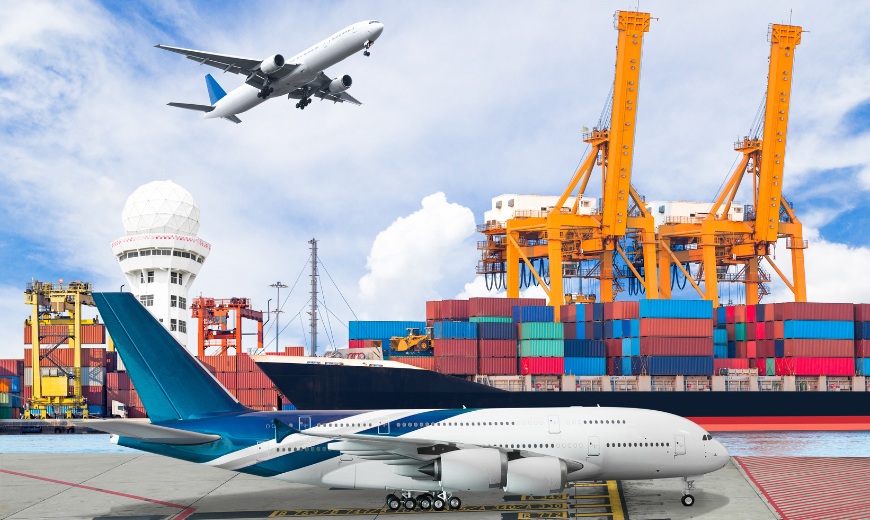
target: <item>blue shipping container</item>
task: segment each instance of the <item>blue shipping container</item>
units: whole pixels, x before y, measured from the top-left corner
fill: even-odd
[[[779,357],[780,358],[784,357],[784,340],[774,340],[775,352],[775,357]]]
[[[20,376],[2,376],[0,379],[8,380],[9,386],[9,393],[21,393]]]
[[[286,404],[282,405],[282,410],[297,410],[297,408],[292,404]]]
[[[639,318],[674,318],[697,319],[713,319],[713,308],[712,301],[702,300],[650,300],[647,299],[639,301]]]
[[[856,358],[856,371],[857,375],[866,376],[870,375],[870,358]]]
[[[434,339],[477,339],[477,329],[478,323],[472,322],[460,322],[438,321],[434,323]]]
[[[852,321],[816,321],[795,320],[784,322],[784,339],[854,339],[855,335],[855,328]]]
[[[606,370],[605,366],[606,358],[602,357],[574,357],[564,359],[564,374],[568,375],[585,376],[591,376],[606,375]]]
[[[713,334],[714,344],[719,345],[727,345],[728,340],[727,339],[727,331],[723,329],[714,329]]]
[[[621,354],[623,357],[627,356],[631,356],[631,338],[624,338],[623,337],[621,347],[622,345]]]
[[[631,330],[632,320],[622,320],[622,337],[627,338],[634,337]]]
[[[599,303],[594,303],[590,305],[592,305],[593,313],[592,311],[593,317],[593,321],[603,321],[603,304]]]
[[[517,339],[517,326],[513,323],[478,322],[477,334],[479,339]]]
[[[406,328],[419,328],[421,333],[425,332],[426,321],[351,321],[348,323],[349,331],[349,340],[366,339],[379,339],[397,337],[406,337],[408,332]]]
[[[854,322],[854,339],[859,340],[870,339],[870,322]]]
[[[623,337],[623,331],[622,324],[623,320],[612,320],[612,339],[618,339]]]
[[[640,354],[640,338],[631,338],[631,350],[632,356],[639,356]]]
[[[647,356],[645,360],[648,375],[713,375],[713,356]]]
[[[103,416],[104,414],[104,407],[100,405],[87,405],[89,417],[90,416],[98,416],[96,415]]]
[[[622,375],[629,376],[627,375],[632,375],[632,357],[622,357]]]
[[[728,349],[727,345],[714,344],[714,358],[728,358]]]
[[[600,340],[604,339],[604,322],[594,322],[592,327],[593,337],[590,339],[596,340]]]
[[[586,340],[586,339],[590,340],[593,338],[586,338],[586,329],[585,322],[577,322],[579,323],[569,324],[576,327],[576,339],[582,339]]]
[[[755,306],[756,318],[755,322],[761,322],[765,321],[766,316],[765,315],[765,305],[757,305]]]
[[[576,322],[581,323],[586,321],[585,317],[586,309],[589,304],[576,304]]]
[[[635,338],[636,337],[640,337],[640,320],[638,319],[632,319],[631,322],[631,337]]]
[[[726,324],[727,320],[726,315],[726,307],[721,306],[716,309],[716,324]]]
[[[578,339],[574,340],[564,340],[564,353],[565,357],[604,357],[606,354],[606,345],[604,341],[598,340],[593,340]]]
[[[728,358],[736,358],[736,342],[732,341],[728,341],[727,345],[728,353]]]
[[[512,309],[513,322],[554,322],[554,311],[553,307],[547,306],[514,306]]]

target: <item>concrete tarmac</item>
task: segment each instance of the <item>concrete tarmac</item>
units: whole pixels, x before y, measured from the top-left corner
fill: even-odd
[[[460,511],[393,513],[383,509],[385,491],[334,490],[281,482],[148,454],[39,454],[14,453],[0,455],[0,518],[19,519],[180,519],[340,516],[353,520],[373,520],[380,516],[403,514],[449,515],[452,520],[530,520],[580,517],[620,520],[687,519],[762,520],[779,518],[735,462],[697,483],[695,506],[685,507],[679,502],[683,483],[678,479],[615,482],[579,483],[562,494],[542,498],[507,495],[502,492],[459,493],[464,505]]]

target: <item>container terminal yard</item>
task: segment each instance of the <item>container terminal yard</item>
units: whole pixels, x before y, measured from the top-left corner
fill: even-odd
[[[598,124],[583,137],[591,149],[560,196],[506,194],[495,197],[479,228],[481,257],[476,269],[490,288],[506,290],[506,296],[420,302],[418,321],[348,321],[347,346],[318,357],[297,347],[266,353],[262,332],[270,311],[255,310],[250,298],[187,297],[212,245],[197,237],[199,210],[190,193],[168,180],[143,185],[129,198],[122,217],[126,234],[110,245],[132,293],[180,346],[187,344],[200,364],[243,407],[264,412],[297,410],[299,430],[316,426],[306,411],[582,407],[644,408],[684,416],[709,432],[870,431],[870,304],[808,302],[803,254],[808,245],[792,204],[783,196],[785,152],[794,54],[803,34],[800,27],[776,23],[769,26],[770,59],[766,101],[750,133],[734,144],[742,158],[713,203],[647,201],[631,183],[642,43],[652,21],[648,13],[618,11],[613,20],[618,33],[614,86]],[[864,458],[733,456],[722,469],[707,475],[694,508],[680,506],[683,479],[577,481],[550,495],[506,494],[501,490],[464,493],[462,506],[437,512],[419,507],[385,507],[382,492],[320,488],[282,482],[132,450],[121,453],[14,453],[1,450],[0,518],[258,518],[292,516],[346,516],[374,518],[383,514],[448,514],[471,518],[529,519],[544,518],[869,518],[870,504],[863,491],[870,465]],[[0,434],[100,434],[103,419],[125,419],[129,425],[149,424],[149,414],[101,316],[83,320],[83,307],[94,306],[98,292],[90,283],[29,281],[26,285],[22,357],[0,360]],[[767,303],[771,269],[793,293],[793,302]],[[745,289],[746,305],[724,305],[720,287],[737,283]],[[174,224],[155,228],[153,208],[174,200]],[[791,278],[774,263],[773,249],[782,240],[791,256]],[[244,351],[242,323],[257,322],[257,348]],[[740,205],[734,198],[747,176],[751,178],[753,204]],[[603,188],[599,198],[585,192],[595,168],[600,166]],[[689,283],[698,299],[671,299],[673,289]],[[586,461],[598,461],[606,452],[595,436]],[[520,290],[540,286],[547,298],[520,298]],[[311,345],[317,344],[316,298],[312,298]],[[312,240],[312,291],[316,293],[316,241]],[[549,418],[548,435],[561,436],[559,419]]]

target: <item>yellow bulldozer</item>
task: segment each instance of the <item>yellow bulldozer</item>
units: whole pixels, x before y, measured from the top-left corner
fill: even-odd
[[[420,334],[420,328],[408,328],[406,337],[392,337],[390,341],[390,347],[393,352],[429,352],[433,347],[433,327],[425,327],[426,334]]]

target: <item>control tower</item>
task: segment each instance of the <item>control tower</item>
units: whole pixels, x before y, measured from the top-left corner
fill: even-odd
[[[200,212],[191,194],[178,185],[169,180],[152,182],[139,187],[127,200],[122,213],[125,235],[111,243],[112,251],[126,277],[129,289],[140,301],[170,332],[181,345],[187,346],[188,330],[194,334],[196,326],[190,320],[188,292],[211,249],[211,245],[197,237]]]

